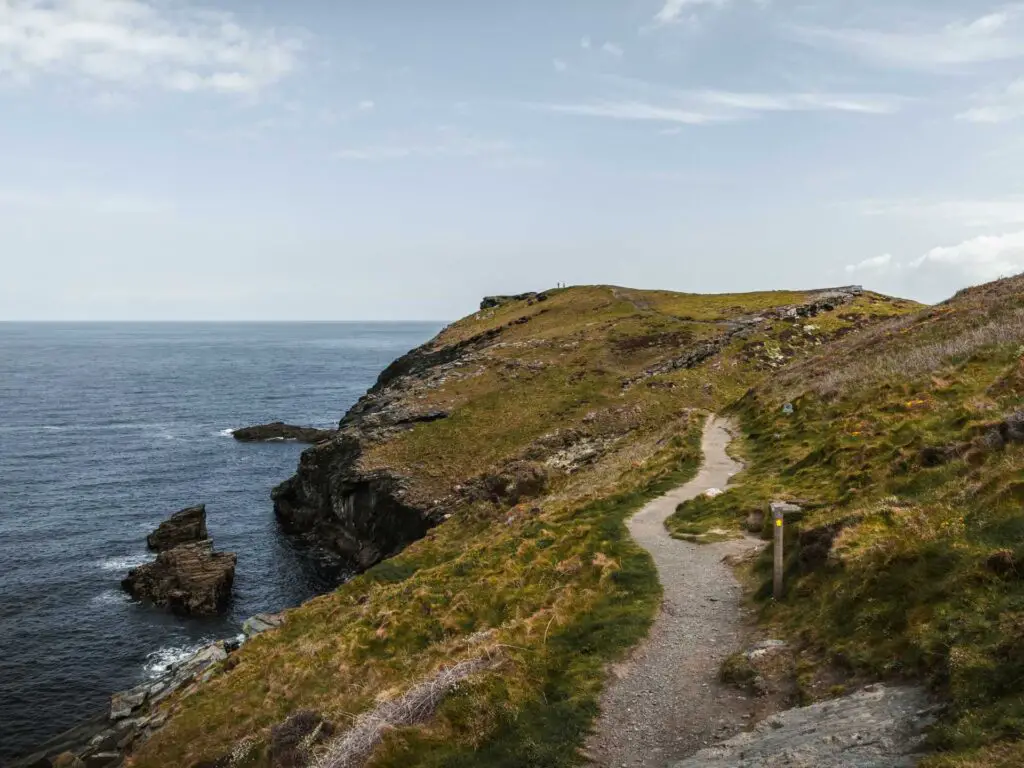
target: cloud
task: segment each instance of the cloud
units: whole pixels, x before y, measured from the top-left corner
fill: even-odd
[[[839,50],[874,64],[912,69],[941,71],[960,66],[1020,58],[1024,56],[1024,22],[1021,6],[1009,6],[1004,10],[971,19],[960,19],[929,29],[898,29],[834,28],[815,26],[790,27],[791,35],[805,44],[829,50]]]
[[[568,64],[563,60],[558,58],[554,58],[552,62],[553,68],[558,72],[564,72],[568,70]]]
[[[357,105],[356,109],[360,112],[369,112],[374,110],[376,106],[374,100],[361,100]]]
[[[851,274],[861,272],[884,272],[890,269],[899,269],[901,265],[893,263],[893,259],[892,255],[887,253],[880,256],[868,258],[856,264],[848,265],[845,267],[845,271]]]
[[[980,236],[950,247],[937,247],[911,262],[910,267],[917,269],[932,267],[953,268],[963,273],[969,280],[986,281],[1019,273],[1024,271],[1024,230],[1008,234]]]
[[[977,96],[978,105],[957,115],[958,119],[970,122],[991,124],[1007,122],[1024,117],[1024,78],[1014,81],[1000,90],[992,91]]]
[[[727,119],[713,114],[686,110],[682,108],[638,102],[610,102],[606,101],[583,104],[542,104],[532,105],[537,108],[556,113],[592,117],[598,117],[621,120],[670,122],[692,125],[702,125],[715,122],[721,122]]]
[[[583,37],[580,41],[580,47],[585,50],[589,50],[592,46],[592,40],[588,37]]]
[[[666,0],[654,18],[655,24],[663,25],[677,23],[683,20],[684,15],[687,10],[701,6],[722,7],[728,4],[729,0]]]
[[[255,94],[295,72],[303,45],[299,38],[270,29],[245,28],[234,14],[188,5],[176,5],[146,0],[0,0],[0,77],[24,85],[43,77],[72,77],[101,84],[105,87],[151,88],[188,93],[207,92]]]
[[[619,58],[623,57],[624,53],[624,49],[619,45],[609,41],[604,43],[601,48],[603,52],[614,57]]]
[[[792,112],[847,112],[874,115],[886,115],[898,111],[900,101],[889,96],[812,93],[762,93],[719,91],[674,91],[638,84],[646,92],[659,98],[604,100],[582,103],[561,103],[533,104],[532,107],[555,113],[622,120],[664,122],[691,125],[703,125],[753,119],[767,113]]]

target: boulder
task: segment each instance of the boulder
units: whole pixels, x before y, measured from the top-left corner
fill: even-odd
[[[149,548],[158,551],[162,551],[170,549],[184,543],[200,541],[208,538],[205,504],[201,504],[181,510],[159,525],[155,531],[147,537],[147,544]]]
[[[314,444],[331,439],[337,435],[337,431],[316,428],[291,425],[279,421],[268,424],[259,425],[233,430],[232,435],[235,440],[246,442],[279,441],[291,441]]]
[[[277,627],[284,623],[285,619],[283,613],[274,614],[260,613],[249,618],[243,622],[242,630],[247,639]]]
[[[169,608],[176,613],[191,615],[212,615],[224,610],[230,600],[237,555],[227,552],[213,552],[211,539],[183,544],[160,553],[155,561],[133,569],[122,582],[122,587],[135,598],[143,599]]]

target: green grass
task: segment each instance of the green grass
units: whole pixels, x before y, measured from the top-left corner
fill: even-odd
[[[421,424],[368,446],[360,461],[362,470],[387,469],[402,475],[406,503],[428,505],[453,497],[450,519],[407,549],[332,592],[288,612],[287,624],[248,643],[210,681],[188,697],[172,697],[165,705],[172,717],[130,760],[132,766],[155,768],[216,759],[246,740],[252,745],[246,765],[266,766],[269,729],[300,709],[316,710],[343,729],[357,715],[431,677],[440,667],[485,653],[502,660],[499,669],[467,679],[428,723],[391,732],[375,754],[373,765],[572,765],[594,716],[606,666],[644,636],[661,594],[651,560],[628,536],[622,521],[647,499],[686,479],[697,465],[702,414],[725,406],[786,364],[804,358],[829,341],[912,306],[869,294],[814,319],[830,330],[794,330],[793,323],[773,322],[748,338],[736,338],[700,366],[646,376],[647,369],[675,360],[699,341],[726,333],[720,321],[807,299],[807,294],[778,292],[701,297],[595,286],[552,291],[545,302],[513,301],[448,326],[433,342],[435,349],[499,332],[429,385],[410,380],[402,396],[412,409],[444,408],[450,417]],[[542,495],[515,503],[457,495],[461,489],[527,460],[549,473]],[[566,443],[602,446],[593,458],[568,470],[547,462]]]
[[[976,289],[943,306],[926,310],[888,330],[884,326],[853,336],[786,370],[783,376],[755,388],[731,408],[747,435],[743,450],[749,466],[726,495],[683,504],[668,524],[674,532],[693,532],[715,527],[739,530],[748,512],[775,498],[805,499],[805,513],[786,520],[786,597],[778,604],[770,601],[770,548],[753,567],[764,622],[802,647],[860,677],[923,681],[950,707],[930,736],[935,753],[924,766],[1020,766],[1024,733],[1024,569],[1024,451],[1024,444],[986,449],[980,437],[1021,405],[1024,394],[1024,332],[1017,324],[1023,280],[1017,279]],[[927,461],[928,449],[948,449],[947,460]],[[888,357],[911,362],[890,369],[878,363]],[[787,417],[780,406],[788,400],[796,412]],[[862,368],[863,354],[875,364]]]

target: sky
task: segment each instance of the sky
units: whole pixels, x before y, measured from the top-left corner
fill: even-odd
[[[1024,270],[1024,4],[964,0],[380,0],[0,0],[0,320],[449,320],[474,311],[482,295],[598,283],[699,293],[858,285],[933,303],[966,286]]]

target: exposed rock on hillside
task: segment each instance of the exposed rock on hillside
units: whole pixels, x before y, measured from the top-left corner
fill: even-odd
[[[720,744],[700,751],[690,758],[674,764],[673,768],[825,768],[910,768],[918,763],[914,753],[922,747],[924,729],[934,719],[928,708],[929,702],[921,690],[914,688],[889,688],[880,685],[869,687],[853,695],[783,712],[766,720],[753,729]]]
[[[232,436],[235,440],[246,442],[293,441],[314,444],[333,438],[337,434],[335,430],[329,430],[291,425],[279,421],[272,423],[241,428],[233,431]]]
[[[644,421],[639,417],[604,426],[582,417],[575,427],[536,434],[527,446],[471,473],[461,466],[442,477],[434,475],[425,482],[420,468],[374,458],[400,444],[415,428],[449,419],[466,398],[447,393],[472,386],[475,378],[493,387],[492,379],[528,388],[532,380],[545,377],[551,368],[566,366],[566,356],[603,358],[608,347],[615,351],[616,365],[632,373],[619,381],[626,390],[638,382],[674,389],[673,374],[716,364],[738,342],[772,337],[778,324],[784,333],[797,321],[851,306],[865,294],[856,286],[794,295],[796,302],[766,301],[763,310],[753,315],[739,303],[702,322],[678,316],[640,291],[623,298],[619,289],[582,289],[603,292],[604,306],[630,303],[652,330],[623,336],[615,331],[616,320],[583,324],[571,309],[575,288],[554,295],[528,294],[484,298],[481,313],[444,331],[437,338],[397,359],[382,372],[374,386],[344,416],[335,435],[303,452],[297,474],[272,490],[275,511],[282,528],[340,556],[353,568],[364,569],[397,552],[438,523],[462,500],[487,500],[500,505],[514,505],[550,486],[551,472],[571,474],[608,452],[617,440]],[[599,367],[590,372],[585,361],[578,370],[566,370],[565,391],[582,390],[607,372]],[[787,346],[776,354],[778,360],[789,360],[799,349]],[[529,330],[537,322],[555,329],[543,335]],[[586,395],[568,399],[573,407],[586,406]],[[871,296],[866,301],[884,308],[889,300]],[[850,317],[873,317],[859,308]],[[564,323],[549,316],[568,313]]]
[[[225,609],[230,599],[236,563],[236,554],[226,552],[213,552],[211,539],[183,544],[160,553],[155,561],[132,569],[122,583],[122,587],[134,597],[150,601],[178,613],[192,615],[213,615]]]
[[[200,541],[208,538],[205,504],[201,504],[181,510],[159,525],[157,529],[147,537],[147,544],[149,548],[158,551],[164,551],[185,543]]]

